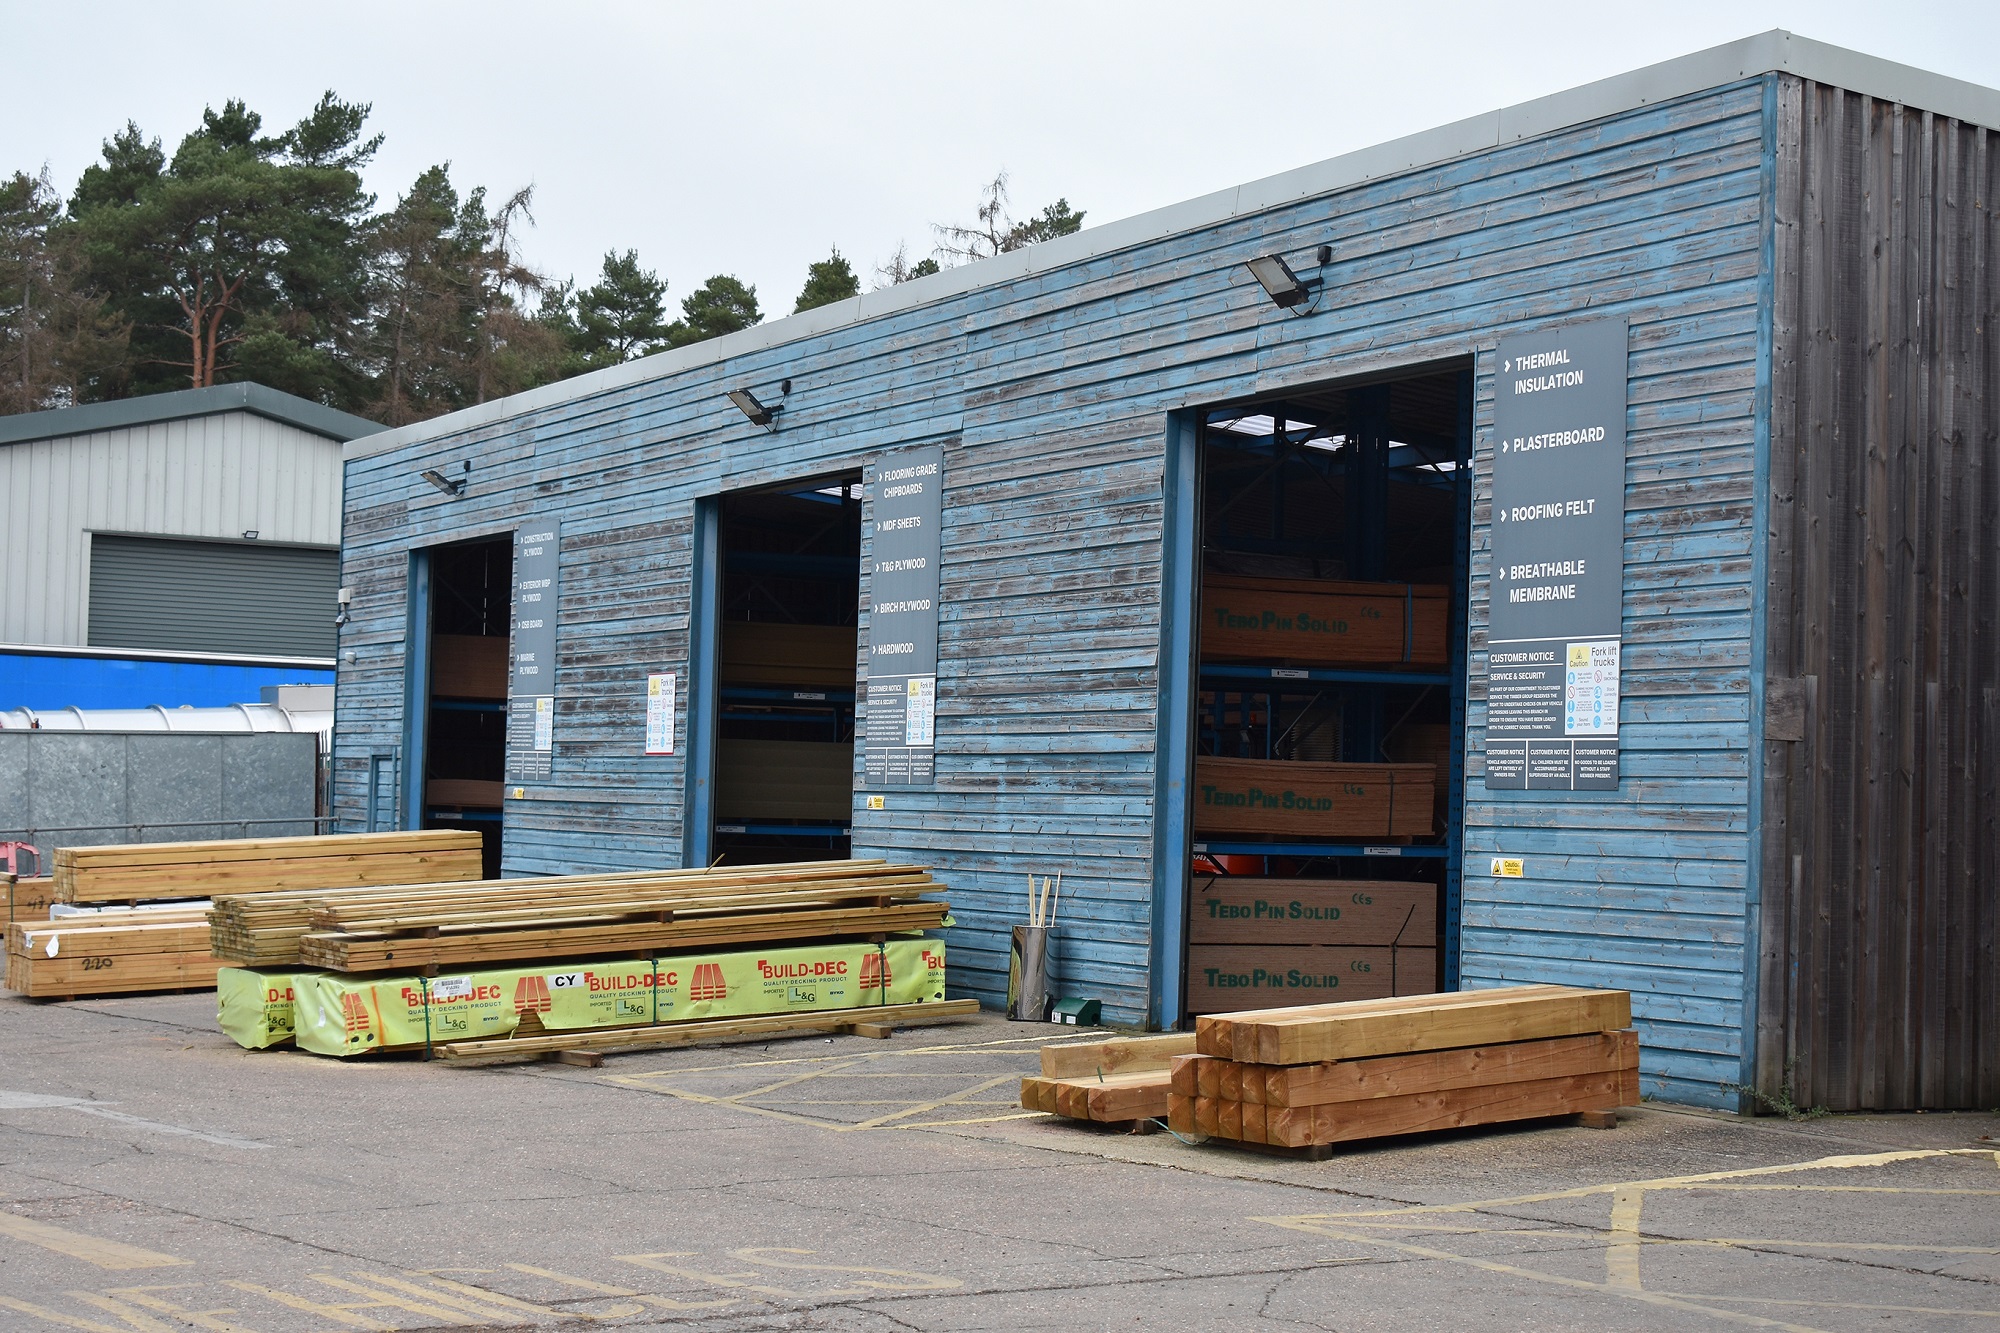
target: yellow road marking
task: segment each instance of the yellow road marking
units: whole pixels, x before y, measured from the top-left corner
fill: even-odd
[[[193,1261],[101,1238],[10,1213],[0,1213],[0,1234],[113,1271],[123,1271],[185,1265]]]
[[[1868,1303],[1829,1302],[1792,1299],[1705,1295],[1686,1295],[1674,1293],[1677,1298],[1701,1301],[1831,1309],[1850,1311],[1866,1311],[1928,1314],[2000,1319],[2000,1310],[1987,1310],[1960,1308],[1922,1307]]]
[[[120,1327],[101,1323],[88,1319],[70,1315],[12,1297],[0,1293],[0,1308],[9,1309],[41,1319],[58,1326],[82,1330],[86,1333],[131,1333],[131,1326]]]
[[[358,1309],[383,1308],[383,1302],[373,1301],[350,1304],[330,1305],[291,1293],[240,1280],[228,1280],[226,1285],[264,1297],[278,1304],[308,1313],[317,1314],[358,1329],[393,1333],[394,1326],[354,1313]]]
[[[958,1104],[963,1098],[969,1098],[999,1085],[1019,1081],[1019,1074],[1008,1073],[984,1082],[949,1096],[863,1121],[845,1128],[857,1130],[883,1126],[892,1121]]]
[[[994,1123],[1016,1119],[1043,1117],[1046,1113],[1035,1111],[1017,1111],[1006,1114],[955,1120],[938,1120],[901,1124],[890,1127],[897,1129],[915,1129],[964,1125]]]
[[[1645,1191],[1638,1189],[1621,1189],[1615,1193],[1610,1218],[1610,1238],[1606,1247],[1607,1286],[1634,1291],[1642,1290],[1640,1275],[1640,1238],[1638,1227]]]

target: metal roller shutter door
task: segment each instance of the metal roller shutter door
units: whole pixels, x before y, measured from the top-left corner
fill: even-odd
[[[334,550],[94,534],[92,538],[88,635],[89,646],[243,654],[332,658],[336,650],[335,625],[338,555]]]

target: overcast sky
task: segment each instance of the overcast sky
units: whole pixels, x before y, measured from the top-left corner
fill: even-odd
[[[127,118],[173,147],[207,105],[241,97],[277,128],[297,120],[325,89],[373,105],[372,128],[388,136],[368,181],[387,206],[425,166],[448,160],[460,188],[483,183],[497,196],[532,183],[537,221],[524,250],[540,270],[591,280],[606,249],[634,247],[679,297],[717,271],[754,283],[768,315],[789,313],[808,264],[837,245],[866,277],[902,243],[918,258],[935,242],[928,223],[969,219],[983,183],[1005,168],[1019,214],[1064,195],[1097,224],[1775,27],[1990,86],[2000,84],[2000,2],[1963,0],[1680,3],[1294,3],[1044,0],[991,3],[432,3],[428,1],[177,5],[0,0],[10,50],[0,88],[0,171],[49,169],[63,193]]]

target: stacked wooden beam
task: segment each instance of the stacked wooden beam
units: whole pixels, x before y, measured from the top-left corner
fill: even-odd
[[[56,901],[52,877],[30,877],[16,878],[8,875],[6,887],[6,923],[47,920],[51,906]]]
[[[1195,1034],[1169,1033],[1155,1036],[1045,1047],[1040,1053],[1042,1075],[1022,1078],[1021,1105],[1026,1109],[1099,1123],[1145,1122],[1167,1116],[1172,1061],[1196,1051]]]
[[[165,909],[136,904],[204,899],[221,890],[245,897],[344,886],[408,882],[412,879],[477,880],[480,873],[480,837],[476,832],[424,831],[419,832],[57,848],[46,895],[35,893],[32,880],[13,886],[14,919],[9,928],[7,986],[31,996],[67,997],[213,986],[218,963],[211,949],[207,902]],[[126,903],[137,910],[31,921],[25,911],[49,918],[51,902],[63,904]]]
[[[1638,1101],[1638,1047],[1627,992],[1547,986],[1522,987],[1245,1012],[1197,1019],[1196,1052],[1173,1061],[1168,1122],[1178,1132],[1257,1145],[1311,1149],[1354,1140],[1578,1113],[1601,1117]]]
[[[32,998],[64,998],[157,990],[213,987],[219,962],[209,953],[205,904],[189,907],[114,909],[37,921],[17,921],[7,926],[6,986]]]
[[[217,898],[211,918],[217,955],[237,965],[267,967],[301,965],[343,972],[417,971],[515,960],[573,959],[795,940],[822,940],[932,929],[942,926],[947,904],[920,897],[943,889],[922,867],[853,860],[756,866],[737,870],[680,870]]]
[[[477,880],[481,873],[481,838],[477,832],[435,830],[402,832],[56,848],[52,873],[57,901],[69,903],[104,903],[209,898],[222,893],[247,894],[419,882]]]

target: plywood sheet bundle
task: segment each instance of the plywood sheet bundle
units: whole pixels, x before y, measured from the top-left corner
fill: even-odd
[[[213,986],[219,962],[210,954],[205,904],[193,907],[149,908],[111,910],[39,921],[17,921],[7,927],[7,988],[34,998],[64,998]]]
[[[1104,1042],[1044,1047],[1040,1054],[1041,1075],[1022,1078],[1021,1105],[1025,1109],[1105,1124],[1155,1120],[1167,1116],[1172,1061],[1195,1051],[1196,1039],[1193,1033],[1168,1033],[1155,1036],[1119,1039]]]
[[[1186,1003],[1192,1014],[1303,1003],[1432,993],[1436,990],[1437,886],[1428,882],[1333,880],[1215,876],[1195,880],[1190,917]]]
[[[947,904],[921,896],[944,889],[923,868],[875,861],[837,861],[758,866],[732,871],[710,869],[507,880],[347,891],[217,898],[211,918],[218,957],[249,967],[307,966],[341,972],[405,971],[537,959],[576,959],[792,940],[825,940],[937,929],[945,923]]]
[[[421,882],[477,880],[481,873],[481,835],[474,831],[422,831],[56,848],[52,870],[56,899],[66,903],[134,902]]]
[[[1242,833],[1315,838],[1334,837],[1385,838],[1429,835],[1432,831],[1437,770],[1431,764],[1345,763],[1242,759],[1203,755],[1196,759],[1194,818],[1197,830],[1206,833]]]
[[[1205,659],[1275,661],[1298,665],[1369,663],[1425,665],[1443,663],[1447,654],[1447,589],[1442,586],[1307,579],[1275,579],[1210,573],[1203,579],[1201,644]]]
[[[1172,1068],[1168,1121],[1177,1132],[1284,1148],[1313,1148],[1355,1140],[1579,1113],[1602,1114],[1639,1101],[1637,1035],[1630,1030],[1630,997],[1625,991],[1528,986],[1512,988],[1224,1014],[1197,1019],[1196,1054],[1176,1058]]]

